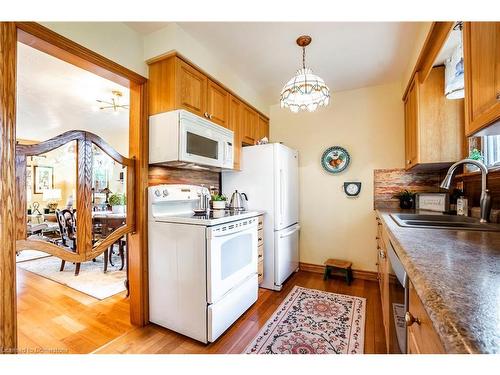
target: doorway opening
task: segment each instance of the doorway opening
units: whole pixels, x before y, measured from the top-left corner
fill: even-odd
[[[2,304],[8,307],[0,317],[0,349],[5,353],[19,352],[82,353],[91,352],[135,325],[142,326],[148,322],[147,310],[145,205],[147,181],[147,137],[146,82],[145,78],[65,38],[37,23],[0,23],[5,34],[0,51],[5,58],[1,72],[7,83],[2,102],[1,136],[6,146],[15,140],[15,154],[6,148],[1,163],[15,168],[5,170],[3,197],[15,204],[8,217],[9,207],[2,214],[2,221],[15,230],[2,231],[2,239],[9,242],[0,260],[3,287],[12,292],[2,294]],[[115,281],[102,283],[102,275],[116,275]],[[91,92],[93,105],[88,108]]]

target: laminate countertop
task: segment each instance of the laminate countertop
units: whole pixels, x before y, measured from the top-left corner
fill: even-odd
[[[408,211],[385,209],[377,209],[377,213],[388,232],[392,244],[419,296],[422,301],[435,329],[448,353],[500,353],[500,232],[488,232],[457,230],[431,229],[400,227],[390,216],[391,213],[404,212]]]

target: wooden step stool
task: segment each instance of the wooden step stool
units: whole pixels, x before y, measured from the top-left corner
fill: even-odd
[[[352,262],[341,260],[333,259],[329,259],[324,262],[325,265],[324,280],[327,280],[330,276],[331,271],[341,271],[345,276],[348,286],[353,279],[352,271],[351,266],[352,266]]]

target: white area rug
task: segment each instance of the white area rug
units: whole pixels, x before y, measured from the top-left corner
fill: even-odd
[[[115,266],[111,266],[108,262],[108,271],[104,274],[103,254],[96,259],[96,262],[89,261],[81,264],[80,272],[78,276],[74,275],[76,265],[70,262],[66,262],[64,271],[59,272],[61,261],[59,258],[52,256],[17,263],[18,267],[72,288],[101,300],[112,296],[125,290],[126,270],[119,271],[121,262],[116,256],[114,259]]]
[[[35,250],[23,250],[17,255],[16,256],[16,263],[42,258],[48,257],[52,255],[39,251]]]

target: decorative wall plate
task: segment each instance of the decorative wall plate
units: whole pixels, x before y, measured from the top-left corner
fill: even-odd
[[[334,174],[339,173],[346,169],[350,162],[350,156],[346,149],[342,147],[338,146],[334,146],[327,149],[323,154],[321,160],[322,167],[328,172]]]

